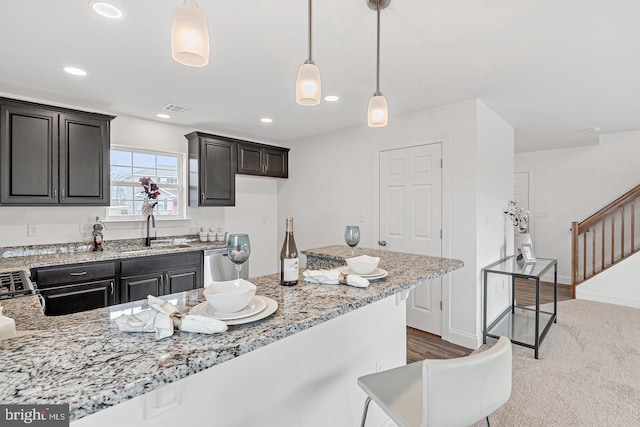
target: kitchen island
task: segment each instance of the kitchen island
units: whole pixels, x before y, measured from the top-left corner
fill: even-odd
[[[278,310],[267,319],[243,325],[230,326],[227,332],[215,335],[180,333],[157,342],[152,334],[121,333],[111,319],[146,308],[146,302],[131,303],[58,317],[46,317],[41,314],[36,297],[23,297],[4,302],[5,314],[16,319],[17,330],[30,330],[32,334],[0,342],[0,356],[4,363],[0,375],[0,403],[69,403],[72,426],[135,425],[172,426],[196,423],[219,426],[332,426],[357,424],[364,396],[355,383],[358,376],[404,364],[406,347],[404,294],[419,284],[462,267],[461,261],[382,251],[380,267],[390,272],[384,280],[372,282],[368,288],[356,288],[344,285],[314,285],[303,283],[293,287],[279,286],[277,274],[250,279],[258,288],[257,294],[273,298],[278,304]],[[165,296],[183,313],[204,300],[201,289]]]

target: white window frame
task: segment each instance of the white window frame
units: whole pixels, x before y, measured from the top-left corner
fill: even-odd
[[[160,221],[183,220],[187,220],[187,202],[186,197],[187,195],[186,188],[188,184],[187,181],[185,162],[185,153],[159,150],[152,150],[129,146],[112,144],[110,148],[111,150],[132,152],[146,154],[172,156],[178,157],[178,184],[157,183],[162,191],[163,188],[177,188],[179,201],[178,204],[178,215],[155,215],[155,219]],[[106,210],[106,220],[111,222],[140,221],[146,221],[141,212],[133,215],[109,215],[109,206]],[[109,175],[110,186],[132,186],[132,181],[111,181],[111,169]],[[142,185],[134,181],[134,192],[143,191]],[[111,190],[108,198],[111,200]]]

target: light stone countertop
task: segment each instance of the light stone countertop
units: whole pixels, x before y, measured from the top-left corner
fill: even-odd
[[[278,304],[278,310],[266,319],[248,324],[232,326],[223,334],[207,335],[177,332],[171,337],[156,342],[153,333],[121,333],[111,320],[122,313],[147,308],[145,301],[125,304],[63,316],[45,317],[41,312],[36,297],[30,296],[2,301],[5,315],[15,319],[18,330],[31,330],[32,334],[0,342],[0,357],[4,364],[0,374],[0,403],[69,403],[72,421],[141,395],[164,384],[176,381],[304,330],[462,267],[463,261],[381,251],[381,266],[390,274],[383,280],[372,282],[368,288],[357,288],[345,285],[314,285],[301,282],[295,287],[279,286],[279,274],[249,279],[258,286],[258,294],[273,298]],[[204,300],[200,289],[161,297],[177,305],[182,314]],[[343,259],[340,246],[305,251],[309,255],[332,256],[337,260]]]
[[[185,252],[225,248],[227,243],[203,242],[191,240],[184,243],[174,244],[149,248],[142,246],[143,239],[135,239],[131,243],[118,245],[112,244],[102,251],[91,251],[86,249],[87,245],[72,245],[60,252],[21,256],[6,256],[0,257],[0,272],[25,270],[28,276],[30,268],[104,261]],[[39,253],[39,247],[28,247],[28,249],[21,248],[10,252],[19,253]],[[42,245],[42,251],[47,251],[50,245]]]

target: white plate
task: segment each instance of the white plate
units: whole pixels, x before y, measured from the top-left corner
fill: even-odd
[[[266,308],[254,315],[242,318],[223,321],[228,325],[238,325],[253,322],[267,317],[277,311],[278,305],[276,301],[268,297],[257,295],[253,298],[261,299],[266,302]],[[190,314],[195,314],[209,317],[213,317],[207,313],[206,307],[209,303],[206,301],[199,304],[190,310]]]
[[[254,296],[249,303],[249,304],[242,309],[238,311],[229,313],[230,312],[226,312],[216,311],[209,303],[205,310],[209,316],[223,321],[237,319],[246,317],[254,315],[258,313],[264,309],[267,305],[267,303],[264,299],[260,299]]]
[[[387,276],[388,272],[385,270],[380,268],[376,268],[372,273],[364,275],[363,273],[358,276],[365,278],[369,280],[375,280],[383,278]],[[341,272],[340,273],[348,275],[353,273],[348,266],[343,266],[336,269]]]

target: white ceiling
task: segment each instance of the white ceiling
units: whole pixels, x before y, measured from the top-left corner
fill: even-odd
[[[298,67],[307,57],[307,2],[303,0],[198,0],[208,17],[212,51],[208,67],[190,68],[172,61],[169,41],[172,13],[179,0],[118,0],[126,16],[115,22],[93,13],[88,0],[4,0],[0,5],[0,92],[88,109],[157,120],[155,116],[167,102],[193,108],[190,112],[172,115],[171,123],[263,141],[293,145],[297,140],[347,127],[366,126],[366,106],[375,89],[375,13],[368,8],[365,0],[315,0],[314,5],[314,59],[322,73],[323,95],[336,94],[342,98],[337,103],[308,107],[296,105],[294,84]],[[599,127],[606,133],[640,129],[640,52],[640,0],[394,0],[382,14],[381,90],[389,102],[391,124],[396,115],[477,97],[516,128],[516,151],[596,144],[598,135],[585,129]],[[60,69],[67,64],[85,68],[90,74],[82,78],[70,76]],[[260,117],[273,117],[274,123],[262,124]]]

